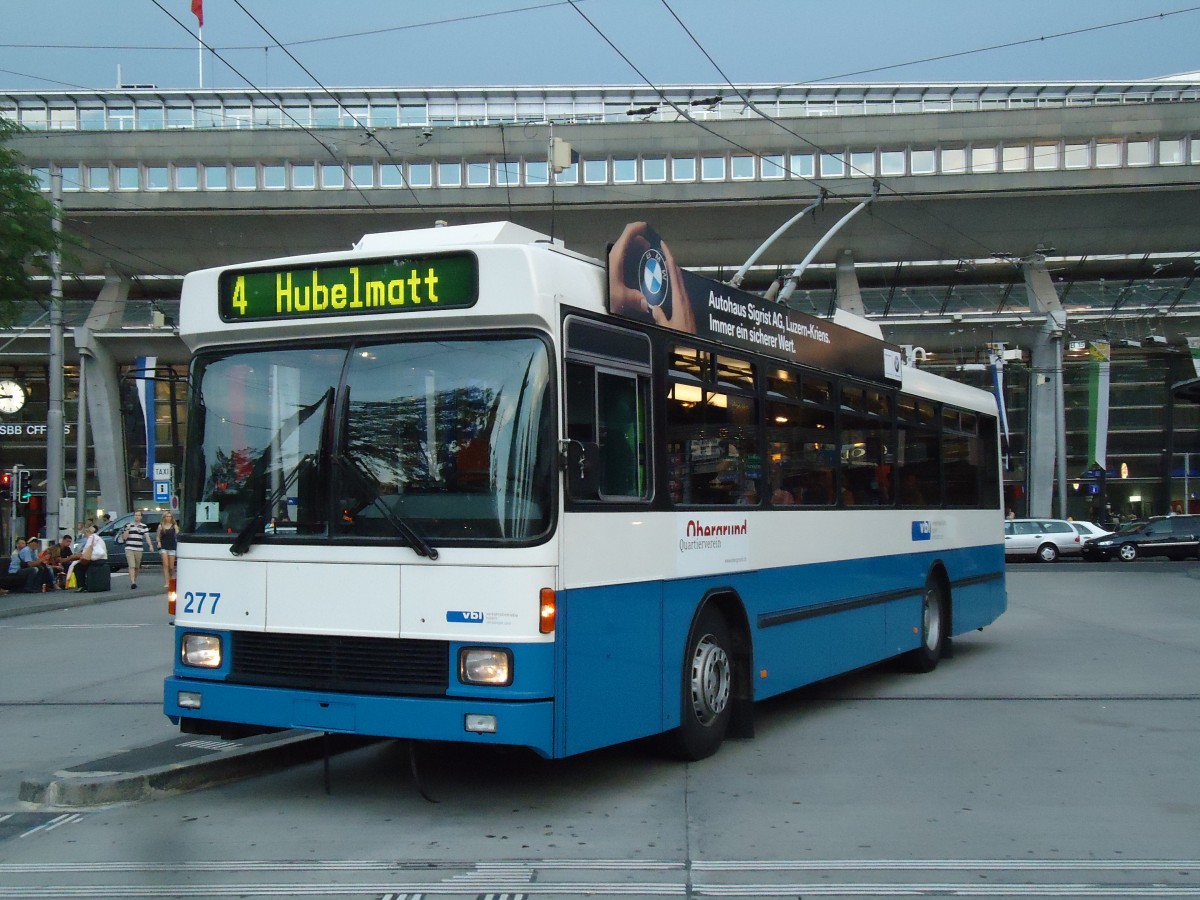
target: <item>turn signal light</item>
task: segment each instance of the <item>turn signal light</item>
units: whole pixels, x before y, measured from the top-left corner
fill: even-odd
[[[172,578],[169,582],[167,597],[168,597],[168,615],[173,616],[176,614],[176,601],[177,597],[176,586],[176,579]]]
[[[556,627],[556,595],[553,588],[541,588],[540,593],[540,634],[553,634]]]

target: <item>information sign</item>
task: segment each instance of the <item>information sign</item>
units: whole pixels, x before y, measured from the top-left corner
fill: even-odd
[[[254,270],[230,270],[221,274],[218,293],[219,313],[224,322],[239,321],[347,317],[362,314],[415,312],[472,306],[478,297],[478,266],[476,257],[468,252],[381,260],[365,260],[349,265],[343,263]]]

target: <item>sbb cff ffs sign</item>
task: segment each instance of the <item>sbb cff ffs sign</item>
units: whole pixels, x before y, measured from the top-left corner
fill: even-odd
[[[27,423],[0,423],[0,436],[45,438],[48,432],[48,426],[44,423],[25,422]],[[71,425],[64,424],[64,435],[71,435]]]

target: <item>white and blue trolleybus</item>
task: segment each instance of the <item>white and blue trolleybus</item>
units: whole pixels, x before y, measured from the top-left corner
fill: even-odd
[[[174,672],[165,682],[165,713],[187,733],[231,735],[286,729],[523,747],[556,758],[658,734],[679,757],[696,760],[715,752],[724,737],[750,735],[755,701],[890,658],[928,672],[956,635],[991,624],[1006,608],[997,416],[994,396],[907,365],[872,322],[843,313],[820,319],[678,268],[667,244],[645,222],[629,225],[600,262],[518,225],[495,223],[367,235],[353,249],[190,273],[183,286],[179,332],[193,352],[175,614]]]

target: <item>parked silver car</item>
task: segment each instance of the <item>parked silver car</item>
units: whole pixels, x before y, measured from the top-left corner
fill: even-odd
[[[1072,520],[1071,525],[1081,536],[1085,547],[1087,541],[1111,535],[1112,531],[1104,529],[1096,523]]]
[[[1054,519],[1027,518],[1005,520],[1005,558],[1033,557],[1042,562],[1054,562],[1064,555],[1080,555],[1082,547],[1082,538],[1070,521]]]

